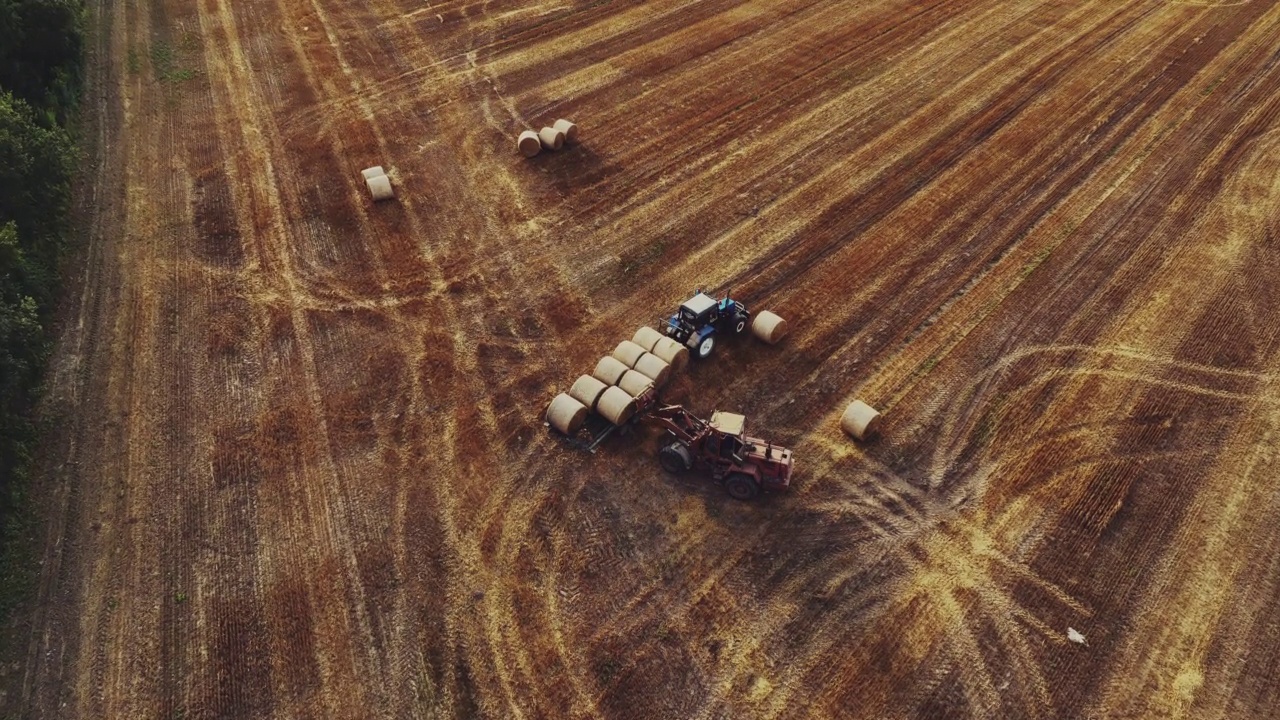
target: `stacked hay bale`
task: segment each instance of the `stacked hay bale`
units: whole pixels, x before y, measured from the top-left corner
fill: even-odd
[[[518,134],[517,147],[520,153],[526,157],[534,157],[543,149],[554,151],[560,150],[566,146],[576,144],[578,140],[578,126],[570,120],[562,119],[557,119],[552,126],[544,127],[537,131],[527,129]]]
[[[681,344],[649,327],[645,326],[636,331],[631,342],[637,345],[658,358],[671,367],[671,372],[679,372],[687,366],[690,357],[688,349]]]
[[[616,426],[623,425],[633,417],[637,410],[636,399],[617,386],[610,386],[602,394],[597,403],[596,411],[607,420]]]
[[[591,376],[583,375],[573,384],[568,394],[590,410],[594,410],[600,397],[609,385]]]
[[[577,143],[578,133],[578,126],[574,123],[566,119],[557,119],[552,126],[553,129],[563,134],[565,144],[571,145]]]
[[[544,127],[537,133],[543,148],[555,151],[561,149],[564,144],[565,134],[562,132],[550,127]]]
[[[573,435],[582,427],[587,416],[587,408],[581,403],[565,393],[560,393],[552,400],[546,412],[546,422],[564,435]]]
[[[615,358],[611,357],[604,357],[599,360],[593,372],[593,377],[600,381],[610,385],[615,385],[623,375],[629,368]]]
[[[362,175],[366,183],[372,197],[375,202],[394,198],[394,192],[390,180],[382,166],[373,166],[362,171]]]
[[[663,360],[632,341],[622,341],[614,350],[613,357],[632,370],[640,373],[652,380],[656,387],[664,387],[670,377],[670,366]]]
[[[525,130],[518,136],[518,148],[522,155],[526,157],[532,157],[537,155],[541,149],[541,143],[538,133],[531,130]]]
[[[653,380],[642,373],[635,370],[627,370],[619,380],[617,386],[633,397],[638,397],[643,394],[654,388],[655,384]]]

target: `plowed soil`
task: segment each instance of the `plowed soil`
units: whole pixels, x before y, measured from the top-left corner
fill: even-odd
[[[38,603],[20,618],[0,709],[24,717],[143,718],[902,718],[1269,717],[1280,704],[1280,471],[1280,6],[1265,2],[678,0],[588,2],[93,0],[86,134],[95,158],[79,195],[86,242],[49,384],[50,436],[37,493],[48,516]],[[679,377],[666,396],[705,416],[717,408],[747,414],[750,431],[796,450],[793,490],[742,504],[711,482],[662,472],[651,433],[611,438],[593,455],[570,448],[541,424],[546,403],[638,327],[671,310],[700,286],[787,317],[793,333],[778,346],[737,338]],[[527,160],[515,151],[516,134],[562,117],[580,124],[582,144]],[[861,445],[840,434],[838,417],[855,397],[884,412],[883,436]],[[377,163],[389,170],[398,199],[373,205],[359,171]]]

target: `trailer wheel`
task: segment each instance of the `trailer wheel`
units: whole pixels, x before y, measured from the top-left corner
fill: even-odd
[[[665,471],[676,474],[689,470],[692,465],[692,457],[686,444],[680,441],[676,441],[662,448],[659,453],[659,461]]]
[[[759,493],[759,487],[753,478],[749,475],[742,473],[733,473],[727,479],[725,485],[727,491],[732,498],[742,501],[748,501],[754,499]]]
[[[705,359],[711,355],[715,344],[714,335],[707,335],[699,344],[696,349],[696,354],[699,359]]]

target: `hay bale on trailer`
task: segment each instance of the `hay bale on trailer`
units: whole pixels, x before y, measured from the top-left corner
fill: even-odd
[[[678,372],[684,369],[689,363],[690,355],[688,348],[671,338],[665,336],[660,338],[651,350],[652,353],[670,365],[672,372]]]
[[[633,397],[638,397],[654,386],[654,381],[646,375],[635,370],[627,370],[619,380],[617,386]]]
[[[659,357],[651,353],[644,353],[636,362],[634,369],[652,380],[656,386],[660,388],[666,385],[670,377],[670,366]]]
[[[599,398],[609,386],[596,378],[586,375],[581,375],[574,383],[569,391],[568,395],[581,403],[588,409],[594,409]]]
[[[573,435],[581,428],[587,416],[587,409],[583,404],[566,394],[560,393],[552,401],[548,407],[546,414],[546,420],[555,429],[565,435]]]
[[[608,385],[615,385],[621,377],[629,368],[618,360],[612,357],[602,357],[598,363],[592,375],[596,379]]]
[[[596,411],[607,420],[615,426],[623,425],[635,415],[637,408],[635,399],[617,386],[611,386],[603,393],[597,403]]]
[[[638,329],[634,335],[631,341],[646,351],[651,352],[657,343],[665,337],[662,334],[650,327],[645,326]]]

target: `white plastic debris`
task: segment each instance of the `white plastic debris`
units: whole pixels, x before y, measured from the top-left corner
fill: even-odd
[[[1068,627],[1067,632],[1067,636],[1070,641],[1077,643],[1084,644],[1086,640],[1085,636],[1074,628]]]

